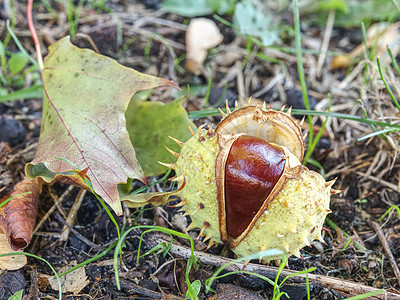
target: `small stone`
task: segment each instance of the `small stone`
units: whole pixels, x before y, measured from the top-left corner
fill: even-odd
[[[9,143],[11,147],[13,147],[20,143],[24,141],[26,136],[26,130],[20,121],[10,117],[1,117],[0,120],[0,141],[7,142]]]

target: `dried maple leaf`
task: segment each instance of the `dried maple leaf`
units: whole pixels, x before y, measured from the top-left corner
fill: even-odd
[[[135,156],[135,152],[126,129],[124,113],[133,94],[140,90],[149,89],[163,85],[178,86],[168,80],[146,75],[120,65],[110,58],[97,54],[91,50],[78,48],[71,44],[67,36],[51,46],[45,61],[43,76],[45,91],[41,129],[38,147],[33,161],[26,166],[26,173],[29,179],[39,176],[49,183],[55,180],[68,181],[89,190],[85,176],[75,176],[83,169],[94,191],[104,199],[119,216],[122,212],[120,198],[117,186],[127,182],[129,178],[136,179],[146,182],[146,178]]]
[[[58,181],[79,186],[88,190],[93,190],[105,200],[119,216],[122,212],[118,185],[127,183],[130,178],[148,182],[138,162],[126,128],[125,111],[133,94],[140,90],[166,85],[177,87],[174,83],[168,80],[146,75],[120,65],[110,58],[97,54],[91,50],[78,48],[71,44],[67,36],[50,47],[43,73],[44,98],[41,131],[37,150],[32,162],[26,165],[26,178],[15,186],[12,195],[17,195],[28,191],[32,193],[19,196],[11,200],[5,208],[5,216],[1,216],[0,221],[5,229],[12,249],[24,249],[30,242],[35,222],[38,200],[43,184]]]

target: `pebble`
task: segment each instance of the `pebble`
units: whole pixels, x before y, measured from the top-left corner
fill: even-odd
[[[9,143],[11,147],[13,147],[24,141],[26,136],[26,130],[20,121],[10,117],[1,117],[0,120],[0,141],[7,142]]]

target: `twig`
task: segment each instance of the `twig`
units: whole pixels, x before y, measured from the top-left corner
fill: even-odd
[[[291,275],[290,280],[295,283],[306,283],[306,278],[308,275],[308,280],[314,284],[320,284],[335,290],[352,295],[354,295],[377,291],[378,289],[358,283],[322,275],[308,274],[293,275],[297,271],[283,270],[280,274],[284,277]],[[246,266],[242,261],[229,266],[224,270],[229,271],[237,271],[245,269],[247,271],[261,274],[273,280],[275,279],[278,273],[278,268],[269,266],[249,263]],[[195,257],[204,264],[219,267],[232,261],[231,259],[201,252],[195,252]],[[153,247],[162,242],[170,243],[170,238],[158,233],[153,233],[146,238],[146,242],[149,247]],[[188,259],[191,255],[191,251],[189,248],[173,243],[169,253]],[[373,299],[379,299],[392,300],[399,299],[400,295],[389,291],[383,293],[370,298]]]
[[[397,185],[386,181],[377,177],[371,175],[367,176],[365,176],[365,173],[360,172],[356,172],[356,174],[365,178],[367,178],[378,183],[382,184],[382,185],[387,187],[391,189],[396,192],[400,193],[400,191]]]
[[[380,226],[377,222],[373,221],[368,221],[369,225],[375,230],[382,245],[387,255],[396,277],[400,285],[400,271],[395,259],[385,237],[385,236]]]
[[[40,294],[38,285],[38,278],[37,269],[33,267],[31,272],[30,275],[31,282],[30,295],[32,298],[33,299],[40,299]]]
[[[35,227],[33,231],[33,234],[36,234],[43,224],[49,217],[54,211],[61,203],[72,191],[75,187],[75,186],[70,185],[67,189],[59,198],[57,202],[53,204],[53,206],[49,209],[45,215],[39,222]]]
[[[132,290],[133,292],[138,294],[144,297],[148,297],[152,299],[162,299],[165,295],[165,294],[153,291],[140,286],[131,281],[120,279],[121,287],[128,290]],[[172,298],[175,299],[184,299],[180,297],[175,297],[177,298]]]
[[[329,12],[328,18],[322,44],[321,49],[321,54],[318,59],[317,64],[317,68],[316,73],[318,77],[321,75],[322,68],[326,58],[326,53],[328,49],[329,43],[331,38],[332,30],[334,25],[335,15],[336,10],[332,9]]]
[[[83,236],[77,231],[68,224],[61,216],[62,215],[57,214],[55,218],[59,221],[65,226],[72,232],[76,235],[78,239],[79,239],[86,244],[93,248],[98,250],[102,250],[104,246],[100,246],[92,242]]]
[[[66,223],[70,225],[71,228],[75,222],[78,210],[80,208],[87,191],[82,189],[81,189],[77,196],[71,209],[66,220]],[[70,232],[68,227],[64,226],[61,233],[60,240],[63,241],[67,241],[69,237]]]

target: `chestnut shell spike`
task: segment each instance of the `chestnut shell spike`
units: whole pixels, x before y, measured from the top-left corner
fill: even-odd
[[[183,210],[193,219],[188,229],[200,228],[200,235],[205,236],[204,240],[210,240],[209,247],[215,243],[228,243],[233,251],[240,257],[271,249],[278,249],[289,255],[300,256],[300,249],[315,239],[322,240],[321,231],[326,215],[330,213],[329,205],[333,181],[327,183],[320,174],[310,170],[300,163],[304,154],[304,142],[300,127],[289,113],[249,105],[223,115],[223,119],[214,130],[200,127],[190,140],[185,143],[178,142],[181,147],[181,151],[176,161],[172,166],[181,185],[177,193],[182,200]],[[282,259],[281,254],[263,258],[264,262]]]

